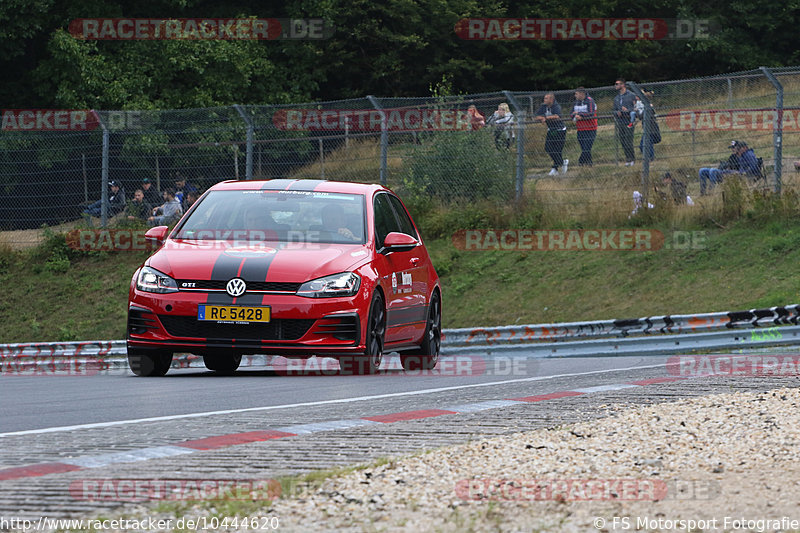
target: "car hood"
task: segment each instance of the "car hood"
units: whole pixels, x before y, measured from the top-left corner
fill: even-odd
[[[150,257],[148,265],[176,279],[203,280],[228,280],[235,277],[241,277],[247,281],[303,282],[331,274],[353,270],[368,260],[371,254],[367,246],[359,245],[274,243],[274,246],[224,246],[224,242],[216,241],[176,240],[168,239],[162,248]]]

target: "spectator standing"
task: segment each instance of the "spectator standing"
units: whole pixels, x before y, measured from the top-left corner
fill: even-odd
[[[151,179],[146,177],[142,181],[142,185],[141,189],[144,195],[144,200],[152,206],[156,206],[162,204],[162,197],[158,189],[153,186]]]
[[[566,127],[561,117],[562,112],[560,106],[555,100],[555,95],[552,93],[547,93],[544,97],[542,104],[536,112],[535,119],[541,123],[546,124],[548,128],[545,141],[545,152],[552,158],[552,168],[548,175],[557,175],[559,168],[563,166],[563,172],[566,173],[568,168],[568,162],[565,162],[562,155],[566,136]]]
[[[183,213],[181,205],[175,195],[175,189],[169,188],[163,192],[164,204],[153,209],[152,214],[147,220],[152,226],[167,225],[178,220]]]
[[[108,183],[110,189],[110,193],[108,198],[107,211],[108,216],[112,216],[124,210],[126,206],[125,193],[119,182],[113,180]],[[87,207],[83,214],[85,216],[100,217],[102,212],[102,200],[98,200]]]
[[[579,166],[593,166],[592,151],[593,144],[596,138],[597,128],[597,120],[596,105],[592,97],[587,94],[586,89],[582,87],[578,87],[575,92],[575,101],[571,115],[577,127],[577,138],[582,151],[579,160]]]
[[[479,130],[485,126],[485,118],[477,109],[475,105],[470,105],[467,110],[469,116],[471,129],[474,131]]]
[[[746,142],[734,140],[730,144],[732,153],[728,160],[720,163],[719,168],[705,167],[700,169],[699,172],[701,195],[707,195],[707,188],[712,188],[722,181],[724,175],[738,174],[755,177],[760,177],[761,173],[761,169],[757,158],[754,153],[754,151],[747,146]]]
[[[152,206],[145,199],[143,189],[137,189],[134,193],[133,199],[129,201],[125,211],[127,219],[133,221],[138,220],[143,221],[147,221],[148,217],[152,211]]]
[[[660,129],[658,125],[654,108],[651,102],[649,112],[644,113],[644,104],[637,98],[637,110],[640,103],[641,105],[641,111],[637,111],[644,125],[644,130],[646,130],[650,140],[650,144],[648,152],[649,160],[652,161],[655,159],[654,154],[654,146],[662,141]],[[644,158],[644,131],[639,144],[640,152]],[[643,91],[648,98],[652,98],[653,92]]]
[[[633,94],[627,90],[626,83],[624,78],[620,78],[615,81],[615,88],[619,94],[614,99],[612,112],[615,120],[615,131],[624,152],[626,160],[626,166],[633,166],[635,159],[635,154],[633,146],[634,130],[634,125],[630,123],[630,113],[635,110],[635,99]]]
[[[497,149],[503,149],[507,150],[510,148],[511,140],[515,136],[513,131],[514,117],[509,108],[508,103],[500,103],[497,109],[490,117],[486,123],[495,126],[494,137]]]

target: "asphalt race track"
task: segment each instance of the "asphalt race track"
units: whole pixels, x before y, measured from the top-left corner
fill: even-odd
[[[387,456],[407,454],[474,439],[607,416],[617,406],[665,401],[720,392],[767,390],[795,383],[797,377],[681,376],[665,366],[671,356],[656,355],[645,357],[543,359],[473,358],[471,366],[442,365],[430,375],[407,375],[396,369],[377,376],[291,376],[261,368],[244,368],[227,378],[202,369],[173,369],[164,378],[136,378],[126,370],[88,376],[0,375],[0,516],[35,517],[81,516],[117,507],[119,502],[76,500],[69,490],[70,482],[90,478],[156,478],[169,475],[195,479],[229,477],[264,479],[366,462]]]

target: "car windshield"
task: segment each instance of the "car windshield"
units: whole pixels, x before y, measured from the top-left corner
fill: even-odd
[[[177,239],[196,240],[237,240],[355,244],[363,244],[365,240],[365,203],[363,195],[308,191],[244,190],[209,191],[179,228],[173,237]]]

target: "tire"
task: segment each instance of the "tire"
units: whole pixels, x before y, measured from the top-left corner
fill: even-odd
[[[441,300],[438,292],[434,292],[433,296],[429,305],[428,316],[426,322],[426,327],[420,347],[416,349],[408,351],[400,355],[401,359],[401,363],[405,371],[432,370],[438,362],[440,353],[441,341]]]
[[[220,375],[232,375],[238,368],[241,362],[242,357],[240,353],[234,356],[220,355],[204,355],[203,357],[206,368],[215,372]]]
[[[363,355],[341,357],[339,361],[341,373],[348,375],[354,374],[359,375],[376,374],[379,370],[382,360],[386,328],[386,313],[383,298],[377,290],[373,296],[368,317],[365,341],[365,350]]]
[[[140,351],[129,348],[127,354],[129,367],[136,376],[147,377],[160,377],[165,375],[168,371],[171,365],[172,359],[172,352],[150,351]]]

